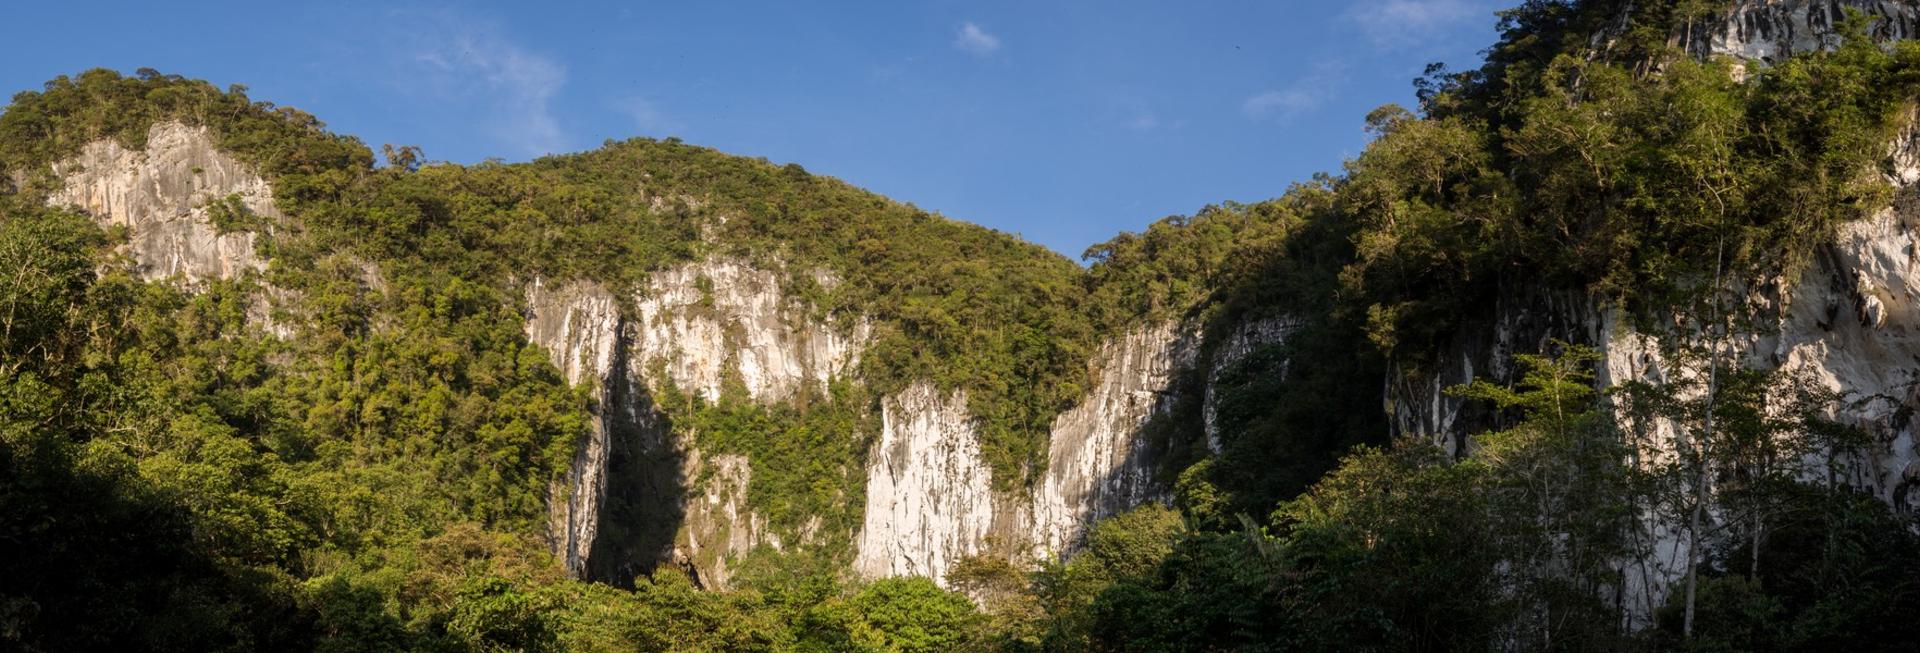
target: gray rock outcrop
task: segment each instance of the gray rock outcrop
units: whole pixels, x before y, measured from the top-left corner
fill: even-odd
[[[182,277],[189,283],[207,279],[233,279],[246,272],[265,269],[253,247],[255,234],[249,231],[220,232],[211,218],[214,205],[236,197],[240,207],[269,223],[282,217],[274,205],[271,187],[261,176],[223,151],[206,128],[164,121],[151,126],[144,150],[132,150],[111,139],[88,143],[76,157],[55,164],[52,169],[63,185],[49,197],[49,204],[75,207],[86,212],[106,226],[125,226],[130,232],[129,254],[146,280]]]

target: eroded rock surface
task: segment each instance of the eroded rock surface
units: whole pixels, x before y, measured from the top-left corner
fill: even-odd
[[[1203,389],[1202,425],[1209,450],[1218,453],[1223,447],[1218,426],[1219,397],[1216,391],[1221,374],[1260,348],[1284,343],[1297,326],[1291,319],[1269,318],[1245,322],[1235,327],[1213,351]]]
[[[746,400],[770,403],[787,400],[802,392],[817,392],[855,368],[870,327],[863,321],[843,330],[813,318],[804,304],[784,294],[779,283],[785,273],[729,259],[709,259],[662,270],[626,303],[597,283],[577,282],[551,287],[540,281],[528,290],[528,339],[544,347],[572,384],[587,386],[597,403],[594,428],[581,443],[564,487],[555,487],[548,529],[556,554],[564,555],[570,571],[583,577],[605,577],[621,582],[661,562],[686,565],[709,586],[723,587],[731,578],[729,563],[760,545],[784,545],[744,498],[753,471],[746,457],[703,453],[673,427],[654,401],[669,386],[706,401],[720,401],[729,383],[738,383]],[[819,274],[816,283],[832,284],[834,279]]]
[[[859,367],[861,349],[871,330],[864,320],[845,334],[827,324],[809,318],[806,306],[782,293],[779,272],[757,268],[737,260],[711,259],[654,273],[647,290],[636,302],[642,364],[663,363],[666,376],[683,390],[717,402],[729,377],[738,378],[751,398],[762,401],[784,399],[805,388],[822,388],[832,379]]]
[[[954,560],[983,551],[995,522],[995,497],[991,485],[991,472],[982,459],[974,418],[967,411],[964,393],[945,393],[923,382],[882,401],[882,431],[875,449],[870,453],[865,512],[855,565],[856,571],[870,577],[921,575],[945,584],[945,573]]]
[[[269,184],[253,170],[220,150],[207,128],[166,121],[151,126],[144,150],[131,150],[110,139],[85,145],[78,156],[53,165],[62,187],[49,198],[49,204],[78,207],[103,224],[128,227],[130,234],[129,252],[145,280],[181,277],[191,282],[209,279],[231,279],[265,267],[252,246],[256,234],[244,230],[221,234],[209,218],[212,204],[236,196],[241,206],[259,218],[279,219]]]
[[[691,501],[693,508],[687,511],[687,522],[683,532],[686,540],[680,547],[680,561],[696,568],[701,584],[710,587],[729,587],[732,578],[731,561],[764,543],[778,550],[782,543],[770,529],[764,516],[752,510],[747,501],[748,486],[752,476],[751,464],[744,455],[718,455],[710,461],[699,460],[697,454],[688,466],[693,470],[711,469]]]
[[[618,382],[626,373],[615,365],[621,343],[621,320],[615,297],[596,283],[578,282],[551,289],[537,279],[528,293],[527,338],[545,349],[571,384],[587,387],[599,406],[590,430],[579,442],[566,481],[549,491],[549,535],[552,547],[571,574],[583,575],[600,523],[610,452],[611,412],[626,407],[606,405],[611,383]]]
[[[1777,62],[1797,53],[1833,48],[1838,45],[1836,26],[1844,20],[1848,10],[1859,11],[1870,18],[1869,36],[1882,41],[1912,38],[1920,33],[1920,3],[1912,0],[1740,0],[1720,19],[1703,23],[1690,35],[1689,50],[1702,55],[1725,55],[1762,62]]]
[[[1910,516],[1920,507],[1912,488],[1920,479],[1920,454],[1909,415],[1920,402],[1920,258],[1920,206],[1903,199],[1872,217],[1840,225],[1834,240],[1818,249],[1812,265],[1793,279],[1767,279],[1740,284],[1729,294],[1760,322],[1751,329],[1726,335],[1717,348],[1720,365],[1779,370],[1841,396],[1828,417],[1871,434],[1873,444],[1862,456],[1841,458],[1837,482],[1874,493]],[[1394,424],[1401,433],[1428,438],[1464,455],[1469,435],[1498,426],[1495,420],[1442,390],[1483,377],[1510,384],[1517,376],[1514,354],[1542,351],[1550,338],[1593,345],[1603,354],[1596,385],[1605,388],[1636,381],[1672,388],[1689,387],[1697,395],[1707,372],[1697,363],[1678,365],[1671,352],[1680,349],[1709,351],[1709,340],[1671,315],[1644,316],[1637,323],[1595,298],[1565,293],[1515,291],[1504,295],[1483,322],[1468,321],[1441,357],[1439,368],[1415,375],[1396,368],[1388,378],[1388,396]],[[1643,517],[1643,558],[1621,561],[1629,617],[1635,627],[1645,626],[1685,570],[1688,553],[1682,525],[1648,511]],[[1647,424],[1626,424],[1639,464],[1650,466],[1677,460],[1684,446],[1679,425],[1657,420]],[[1894,163],[1887,178],[1908,198],[1920,176],[1909,173],[1914,129],[1909,126],[1889,149]],[[1717,506],[1706,513],[1709,530],[1725,516]],[[1650,334],[1635,325],[1657,325]]]
[[[1180,331],[1176,322],[1165,323],[1137,328],[1103,346],[1094,364],[1101,371],[1092,390],[1080,405],[1056,418],[1051,430],[1047,471],[1035,489],[1030,512],[1032,523],[1029,537],[1036,553],[1045,556],[1064,554],[1073,548],[1093,521],[1150,502],[1167,500],[1167,488],[1155,481],[1156,461],[1143,432],[1152,418],[1171,409],[1174,398],[1169,392],[1175,374],[1193,363],[1195,338]]]

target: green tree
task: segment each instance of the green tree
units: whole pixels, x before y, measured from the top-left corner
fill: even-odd
[[[1633,507],[1636,472],[1625,465],[1630,453],[1595,391],[1593,367],[1603,357],[1592,348],[1555,342],[1550,355],[1520,355],[1515,358],[1525,371],[1512,389],[1482,379],[1452,390],[1465,398],[1491,402],[1498,410],[1519,412],[1519,422],[1506,430],[1479,435],[1473,440],[1472,463],[1485,467],[1484,490],[1490,517],[1487,546],[1499,557],[1498,573],[1502,596],[1514,620],[1510,641],[1522,648],[1540,650],[1616,650],[1624,644],[1618,628],[1624,607],[1604,600],[1616,589],[1620,561],[1653,553],[1636,547],[1629,535],[1640,515]]]
[[[885,650],[907,653],[930,653],[952,650],[966,643],[974,636],[979,617],[974,605],[964,596],[942,590],[929,579],[916,577],[879,580],[853,596],[850,603],[871,627]]]

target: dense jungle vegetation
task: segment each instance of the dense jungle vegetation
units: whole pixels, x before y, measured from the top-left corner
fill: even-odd
[[[89,71],[16,96],[0,117],[0,645],[8,650],[633,650],[728,651],[1905,650],[1920,634],[1920,544],[1907,517],[1833,479],[1835,460],[1873,445],[1863,433],[1821,419],[1842,398],[1786,373],[1726,369],[1704,393],[1639,386],[1594,390],[1595,351],[1565,342],[1526,356],[1516,383],[1477,382],[1452,389],[1496,417],[1463,456],[1390,436],[1381,388],[1389,369],[1414,376],[1504,293],[1527,289],[1588,294],[1635,315],[1719,334],[1759,309],[1728,300],[1728,285],[1798,273],[1837,225],[1897,202],[1885,179],[1887,146],[1920,96],[1920,43],[1875,44],[1856,15],[1839,47],[1763,66],[1691,56],[1682,38],[1730,3],[1530,0],[1501,14],[1501,37],[1474,71],[1429,70],[1413,108],[1381,107],[1363,121],[1374,141],[1340,173],[1300,183],[1271,201],[1207,207],[1089,249],[1086,268],[1026,242],[859,191],[837,180],[668,140],[637,139],[524,164],[430,165],[412,148],[372,149],[299,111],[158,71]],[[522,289],[530,279],[589,279],[630,291],[662,268],[716,254],[790,269],[787,288],[829,321],[876,320],[858,383],[782,406],[662,401],[707,446],[754,460],[749,499],[785,530],[818,513],[841,529],[855,525],[873,401],[920,378],[967,391],[997,488],[1018,493],[1045,469],[1047,426],[1089,387],[1088,362],[1102,340],[1151,320],[1179,319],[1217,334],[1263,318],[1294,323],[1286,343],[1260,348],[1217,376],[1219,452],[1201,434],[1200,373],[1181,379],[1180,403],[1150,426],[1176,499],[1103,520],[1069,560],[967,558],[945,579],[856,580],[843,545],[755,561],[727,592],[704,590],[671,566],[634,580],[631,590],[567,579],[544,542],[547,494],[589,423],[591,402],[523,338]],[[140,281],[117,247],[128,235],[47,203],[54,164],[101,137],[137,147],[157,120],[203,125],[273,182],[283,222],[223,211],[225,228],[254,230],[271,265],[264,274],[188,287]],[[1701,510],[1700,479],[1715,478],[1726,519],[1681,533],[1706,551],[1654,606],[1629,606],[1622,560],[1652,555],[1648,514],[1678,524]],[[1688,435],[1671,460],[1640,460],[1654,419]],[[281,339],[248,318],[266,287],[300,299],[276,307]],[[1717,365],[1718,348],[1677,342],[1675,359]],[[824,288],[803,270],[828,269],[844,282]]]

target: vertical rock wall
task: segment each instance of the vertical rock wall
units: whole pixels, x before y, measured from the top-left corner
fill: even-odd
[[[1449,344],[1432,357],[1432,362],[1417,371],[1398,364],[1389,367],[1385,396],[1394,434],[1429,439],[1455,455],[1465,455],[1470,434],[1497,425],[1493,416],[1480,411],[1478,405],[1447,393],[1446,389],[1484,378],[1506,383],[1517,379],[1518,370],[1513,355],[1542,351],[1554,340],[1591,345],[1603,337],[1605,324],[1594,299],[1582,293],[1545,291],[1533,288],[1518,288],[1502,293],[1484,315],[1465,316]]]
[[[1174,374],[1193,364],[1195,338],[1181,333],[1174,321],[1136,328],[1103,346],[1094,364],[1100,373],[1093,388],[1081,403],[1055,420],[1050,435],[1048,469],[1033,492],[1029,538],[1034,551],[1042,556],[1063,554],[1074,548],[1091,522],[1148,502],[1167,500],[1167,488],[1156,482],[1154,455],[1142,433],[1153,417],[1171,409],[1173,398],[1169,392]]]
[[[1778,334],[1760,342],[1773,348],[1763,353],[1768,362],[1798,373],[1843,395],[1843,406],[1834,417],[1874,435],[1878,446],[1854,466],[1853,476],[1845,481],[1871,490],[1910,516],[1920,509],[1920,499],[1911,490],[1920,477],[1920,466],[1911,414],[1920,404],[1920,210],[1885,210],[1874,218],[1845,225],[1816,268],[1798,282]]]
[[[917,575],[930,577],[944,584],[945,572],[955,560],[981,552],[994,528],[996,505],[989,469],[982,459],[973,417],[967,411],[964,393],[942,393],[930,384],[921,383],[882,401],[882,429],[879,441],[869,456],[867,490],[863,527],[859,535],[855,571],[870,577]]]
[[[1690,51],[1700,55],[1726,55],[1753,61],[1776,62],[1797,53],[1836,47],[1835,26],[1845,19],[1847,9],[1859,11],[1872,19],[1868,34],[1877,40],[1888,41],[1911,38],[1920,33],[1920,3],[1913,0],[1739,0],[1722,18],[1703,23],[1691,34],[1682,34]]]
[[[583,438],[565,487],[555,487],[548,526],[554,548],[576,575],[622,581],[658,563],[686,565],[709,586],[724,586],[730,578],[729,562],[760,545],[783,545],[744,501],[752,467],[746,457],[701,453],[657,411],[653,398],[669,384],[706,401],[719,401],[731,382],[745,391],[745,399],[765,403],[785,401],[802,392],[823,391],[829,382],[854,370],[871,326],[863,321],[843,330],[811,318],[806,306],[781,292],[782,272],[757,268],[739,260],[709,259],[658,271],[624,309],[618,298],[596,283],[576,282],[553,289],[538,281],[528,290],[528,339],[543,346],[572,383],[589,387],[598,404],[594,429]],[[814,281],[829,284],[835,280],[822,276]]]
[[[174,121],[153,124],[144,150],[131,150],[110,139],[87,144],[77,156],[52,166],[63,184],[49,199],[50,205],[79,207],[104,224],[128,227],[130,234],[129,252],[144,279],[153,280],[179,276],[190,282],[211,279],[232,279],[247,271],[265,269],[253,248],[254,233],[243,231],[220,234],[210,222],[208,203],[237,195],[246,209],[263,218],[280,219],[269,184],[250,168],[218,149],[217,143],[205,127],[192,127]]]
[[[709,587],[728,587],[732,579],[731,561],[763,543],[779,550],[783,543],[769,528],[765,517],[753,511],[747,503],[747,494],[752,472],[748,458],[737,455],[718,455],[708,462],[696,451],[691,454],[688,469],[710,469],[707,480],[690,502],[696,508],[688,511],[677,562],[695,568],[702,584]]]
[[[583,434],[568,472],[550,491],[550,543],[571,574],[623,582],[637,571],[662,562],[685,564],[710,585],[726,585],[729,561],[760,545],[784,546],[744,500],[753,471],[744,456],[706,455],[680,440],[652,400],[666,382],[711,402],[737,386],[750,401],[780,402],[856,372],[872,324],[828,325],[780,288],[785,273],[722,257],[656,271],[647,286],[628,299],[592,282],[534,283],[526,293],[526,338],[546,349],[568,382],[587,388],[595,403],[590,431]],[[1095,386],[1079,406],[1055,420],[1048,472],[1029,493],[994,493],[962,395],[940,396],[924,383],[881,401],[883,444],[871,452],[867,519],[857,541],[856,568],[875,575],[921,574],[940,579],[954,560],[996,547],[1008,552],[1062,553],[1073,547],[1091,521],[1167,495],[1140,431],[1153,416],[1169,407],[1172,377],[1193,364],[1198,339],[1170,323],[1138,328],[1102,346]],[[127,226],[132,238],[129,253],[147,279],[222,280],[263,268],[249,232],[218,233],[208,205],[231,197],[268,224],[279,219],[267,181],[222,151],[207,128],[162,122],[153,126],[142,151],[101,140],[54,168],[65,184],[49,201],[85,210],[105,224]],[[1264,323],[1241,328],[1215,357],[1226,365],[1239,353],[1283,336],[1285,329]],[[829,287],[837,280],[818,274],[813,281]]]
[[[1202,405],[1202,426],[1209,451],[1219,453],[1223,447],[1218,426],[1219,397],[1216,390],[1221,374],[1261,347],[1282,344],[1298,326],[1291,320],[1270,318],[1251,321],[1236,326],[1212,352],[1203,390]]]
[[[741,261],[718,258],[655,272],[646,291],[636,301],[640,362],[649,368],[658,360],[664,367],[665,379],[712,402],[718,400],[729,377],[738,378],[751,398],[761,401],[784,399],[807,387],[822,388],[833,378],[847,374],[859,366],[861,348],[870,333],[870,325],[863,321],[846,334],[809,317],[805,306],[780,292],[781,273],[756,268]]]
[[[1920,203],[1915,200],[1920,174],[1920,113],[1908,110],[1907,123],[1888,147],[1887,181],[1897,189],[1896,203],[1870,218],[1842,225],[1833,241],[1818,250],[1811,266],[1792,279],[1759,280],[1740,286],[1747,310],[1763,322],[1749,332],[1729,335],[1722,348],[1725,364],[1782,370],[1840,394],[1842,400],[1829,417],[1875,436],[1865,456],[1838,461],[1845,469],[1835,481],[1872,492],[1906,515],[1920,509],[1912,488],[1920,479],[1920,458],[1910,416],[1920,402],[1920,254]],[[1398,432],[1434,440],[1460,455],[1470,434],[1497,426],[1496,419],[1441,391],[1482,376],[1506,383],[1515,380],[1514,354],[1540,351],[1549,338],[1594,345],[1604,353],[1597,381],[1604,388],[1635,380],[1660,385],[1704,375],[1704,370],[1676,364],[1667,353],[1672,347],[1702,348],[1700,337],[1668,323],[1660,334],[1644,333],[1596,298],[1528,289],[1504,293],[1481,322],[1468,321],[1434,368],[1417,374],[1395,368],[1388,378],[1389,408]],[[1841,8],[1854,7],[1876,18],[1872,32],[1879,39],[1913,38],[1920,2],[1815,2],[1776,0],[1737,3],[1730,17],[1698,51],[1764,61],[1833,45],[1830,37]],[[1685,570],[1688,553],[1683,526],[1649,511],[1642,517],[1643,558],[1620,561],[1630,627],[1644,627]],[[1674,461],[1681,449],[1677,424],[1654,423],[1631,429],[1639,465]],[[1721,509],[1708,510],[1709,527],[1722,520]]]
[[[538,279],[528,293],[529,318],[526,324],[527,340],[544,348],[571,384],[588,387],[599,407],[589,432],[582,437],[565,481],[549,491],[549,535],[552,547],[571,574],[583,576],[600,522],[602,503],[605,497],[610,445],[609,439],[611,411],[621,408],[605,406],[610,385],[626,372],[615,365],[622,338],[619,310],[614,297],[598,284],[578,282],[551,289]]]

